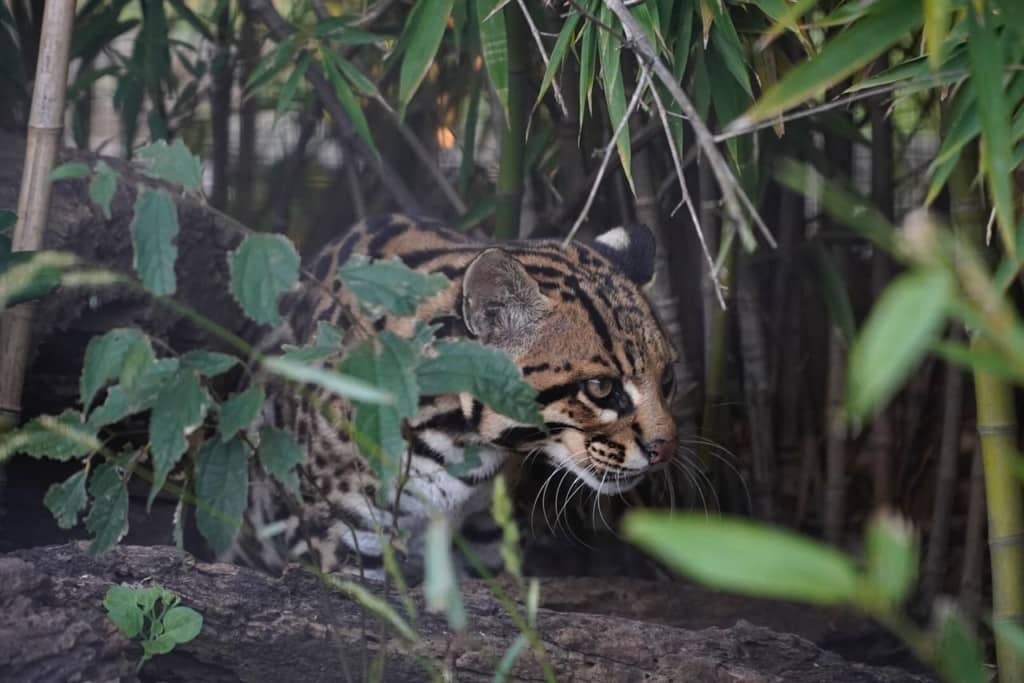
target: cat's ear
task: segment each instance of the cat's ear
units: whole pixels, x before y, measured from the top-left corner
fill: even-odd
[[[550,304],[547,298],[541,293],[537,282],[527,272],[523,265],[510,254],[499,248],[491,248],[482,252],[469,265],[462,280],[462,308],[463,318],[468,330],[486,344],[510,349],[520,345],[533,332],[535,327],[548,311]]]
[[[614,228],[603,233],[597,237],[593,247],[616,266],[631,280],[642,287],[647,287],[653,283],[655,271],[656,240],[652,230],[642,223]]]

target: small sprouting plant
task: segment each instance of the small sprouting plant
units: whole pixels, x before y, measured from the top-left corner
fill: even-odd
[[[180,597],[173,592],[158,585],[144,587],[113,586],[107,591],[103,603],[112,622],[130,639],[139,639],[143,648],[143,655],[138,664],[138,668],[155,655],[169,653],[176,645],[189,642],[199,634],[203,624],[203,616],[194,609],[180,605]]]

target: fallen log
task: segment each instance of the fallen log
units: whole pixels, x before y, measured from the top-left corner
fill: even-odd
[[[37,681],[64,680],[133,680],[140,648],[123,637],[107,619],[101,601],[110,584],[155,582],[180,594],[183,603],[203,613],[204,627],[196,639],[146,663],[137,678],[156,681],[309,681],[366,680],[366,666],[382,651],[386,652],[384,680],[397,682],[430,680],[422,662],[428,658],[452,681],[487,681],[519,632],[495,599],[477,583],[464,593],[469,626],[462,634],[451,633],[442,617],[423,613],[418,595],[420,644],[412,645],[370,618],[354,602],[303,570],[293,570],[279,579],[227,564],[205,564],[170,547],[120,546],[98,559],[88,555],[84,542],[22,550],[0,556],[0,680]],[[785,635],[741,621],[730,627],[691,630],[598,614],[562,613],[540,608],[536,626],[558,680],[614,682],[623,681],[764,683],[782,681],[912,682],[930,680],[895,669],[851,663],[795,635]],[[541,671],[530,650],[525,649],[508,680],[543,681]]]

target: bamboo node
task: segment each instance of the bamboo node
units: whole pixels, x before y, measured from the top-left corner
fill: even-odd
[[[989,539],[989,547],[993,548],[1012,547],[1024,545],[1024,532],[1020,533]]]
[[[977,425],[977,431],[980,436],[1016,436],[1018,425],[1015,423],[1004,423],[1006,424],[988,425]]]

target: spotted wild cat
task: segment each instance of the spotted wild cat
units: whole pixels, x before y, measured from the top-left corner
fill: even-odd
[[[350,416],[351,408],[345,400],[325,393],[311,398],[272,383],[262,419],[292,431],[306,451],[302,500],[289,500],[266,477],[254,480],[247,521],[252,531],[277,521],[287,530],[273,542],[239,544],[241,560],[277,569],[291,559],[311,559],[325,572],[360,566],[365,573],[381,572],[382,537],[377,530],[397,528],[409,536],[404,555],[415,560],[422,552],[422,532],[431,515],[441,512],[485,553],[498,536],[488,514],[492,480],[509,458],[541,451],[555,468],[565,468],[598,493],[613,494],[633,488],[652,467],[672,459],[678,439],[668,407],[673,387],[673,350],[642,289],[653,277],[654,239],[647,227],[615,228],[589,244],[574,242],[564,249],[557,240],[483,243],[434,223],[393,215],[370,218],[324,248],[311,268],[319,282],[287,300],[284,325],[274,334],[274,343],[306,344],[314,337],[318,321],[328,321],[351,331],[366,327],[352,296],[335,275],[354,253],[377,259],[399,258],[410,269],[446,275],[451,286],[421,304],[414,318],[387,318],[376,325],[404,336],[411,335],[416,319],[439,324],[438,338],[470,338],[508,353],[537,392],[544,429],[517,423],[466,394],[421,398],[418,414],[408,423],[406,462],[409,477],[400,499],[397,524],[393,516],[395,490],[377,491],[379,484],[363,457],[330,415]],[[475,469],[452,475],[445,466],[459,461],[470,444],[480,457]]]

